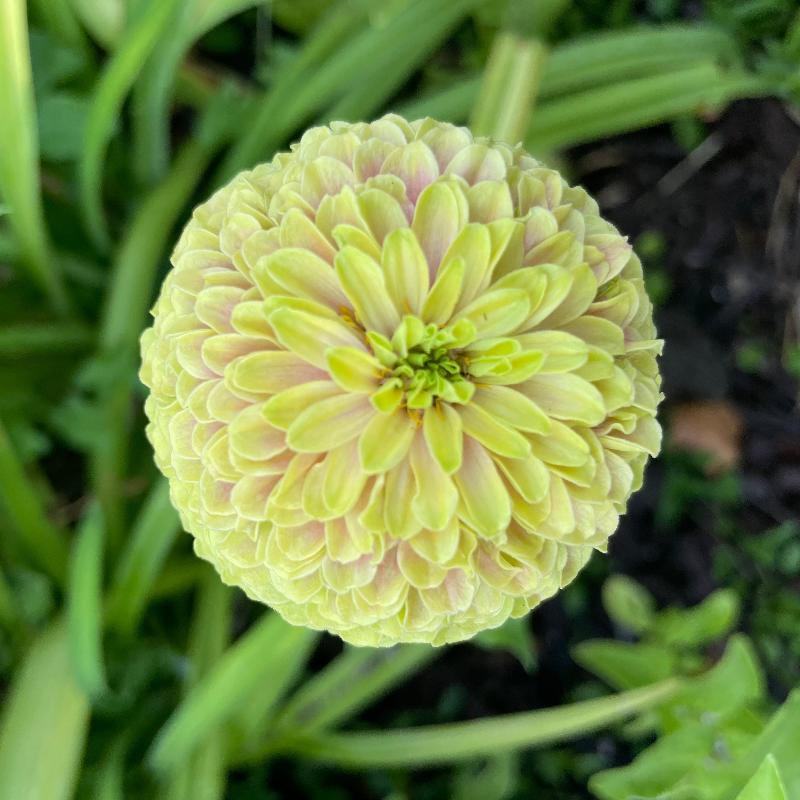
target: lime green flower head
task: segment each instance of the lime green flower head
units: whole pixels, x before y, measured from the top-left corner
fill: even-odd
[[[146,406],[157,463],[169,480],[172,498],[200,556],[212,562],[224,580],[274,608],[291,623],[329,630],[354,644],[379,646],[402,642],[452,643],[525,613],[573,579],[595,549],[603,551],[661,438],[655,414],[661,395],[656,335],[639,259],[582,188],[571,187],[520,148],[473,137],[468,130],[428,119],[411,122],[390,114],[370,124],[337,123],[309,130],[289,152],[240,175],[195,210],[178,243],[149,328],[142,337],[142,381],[151,389]]]

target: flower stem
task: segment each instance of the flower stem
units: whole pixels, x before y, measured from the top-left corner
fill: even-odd
[[[547,744],[588,734],[660,704],[676,695],[683,686],[679,679],[670,679],[652,685],[608,697],[581,702],[566,706],[457,723],[383,732],[378,737],[372,732],[321,734],[299,738],[286,745],[286,751],[322,762],[347,767],[372,768],[397,767],[415,767],[449,763]]]

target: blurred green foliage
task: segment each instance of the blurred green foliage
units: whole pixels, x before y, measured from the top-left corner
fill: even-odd
[[[0,421],[0,673],[6,690],[0,728],[0,798],[98,798],[279,798],[287,781],[311,798],[350,797],[331,776],[337,765],[372,767],[359,785],[362,796],[499,800],[530,795],[574,775],[581,783],[609,763],[602,755],[553,743],[638,715],[620,734],[636,758],[628,768],[602,771],[589,784],[599,798],[655,797],[712,800],[800,798],[798,695],[775,710],[765,691],[754,648],[785,692],[799,681],[800,600],[787,586],[800,575],[797,527],[782,526],[756,539],[737,540],[734,521],[738,490],[734,476],[710,482],[691,459],[670,454],[655,527],[668,532],[701,503],[721,508],[716,572],[726,587],[695,608],[658,610],[653,599],[632,580],[616,576],[605,585],[603,602],[622,640],[584,642],[575,649],[575,660],[622,694],[604,697],[594,681],[579,686],[572,706],[443,727],[336,732],[366,708],[426,667],[441,652],[418,646],[379,651],[346,649],[321,664],[312,660],[320,638],[242,600],[191,554],[143,436],[142,389],[136,377],[136,347],[175,233],[195,202],[243,167],[268,158],[317,120],[367,118],[387,109],[491,126],[501,115],[534,152],[545,156],[573,144],[669,121],[685,146],[698,138],[698,115],[742,97],[771,95],[790,101],[799,95],[800,18],[793,0],[708,0],[698,20],[685,21],[678,0],[556,2],[464,0],[30,0],[6,0],[0,7]],[[524,619],[478,637],[473,645],[512,654],[536,681],[536,644]],[[434,709],[407,709],[390,724],[449,723],[463,712],[465,687],[453,685]],[[664,245],[654,234],[638,243],[655,268],[648,279],[657,302],[671,291],[660,263]],[[736,625],[739,595],[753,598],[751,643],[735,635],[719,660],[719,643]],[[589,610],[580,584],[564,594],[573,620]],[[743,368],[759,370],[758,350],[753,343],[737,351]],[[432,760],[450,766],[421,781],[409,770]],[[534,744],[543,750],[524,759],[518,751]],[[783,357],[796,370],[797,353],[789,349]]]

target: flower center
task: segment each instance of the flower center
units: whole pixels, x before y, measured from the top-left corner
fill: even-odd
[[[371,398],[379,410],[390,413],[402,404],[411,409],[424,409],[430,407],[436,398],[453,403],[467,403],[472,396],[475,387],[467,378],[462,350],[475,339],[475,327],[469,320],[462,320],[446,327],[423,323],[418,317],[406,316],[390,340],[374,332],[368,332],[367,338],[376,357],[387,370],[387,375],[380,388]]]

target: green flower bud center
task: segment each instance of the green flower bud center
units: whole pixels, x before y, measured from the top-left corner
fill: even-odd
[[[378,393],[378,408],[390,412],[403,403],[408,409],[424,409],[430,407],[436,398],[453,403],[467,403],[474,392],[474,386],[466,377],[467,371],[462,349],[474,340],[475,328],[468,320],[462,320],[446,327],[423,323],[418,317],[406,316],[390,340],[374,332],[366,334],[375,356],[387,369],[387,377]]]

